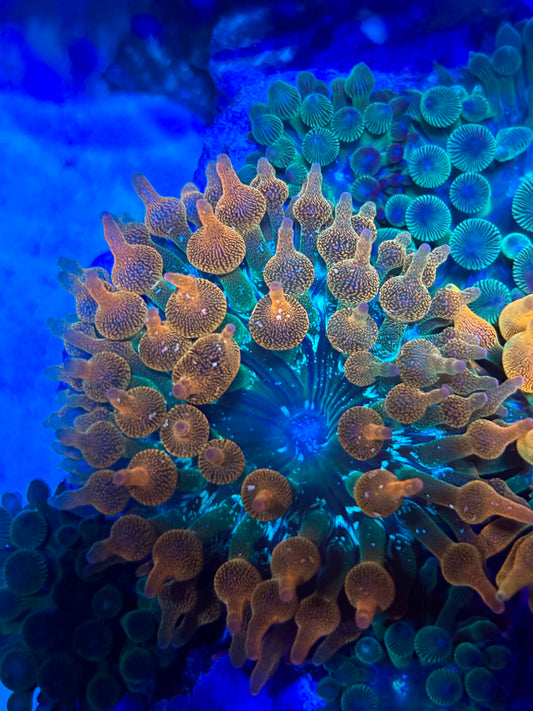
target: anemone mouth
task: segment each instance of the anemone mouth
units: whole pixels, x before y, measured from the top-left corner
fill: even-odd
[[[289,430],[290,436],[294,443],[298,457],[304,457],[315,454],[328,442],[328,430],[327,423],[322,415],[312,410],[298,413],[291,418],[289,424]]]

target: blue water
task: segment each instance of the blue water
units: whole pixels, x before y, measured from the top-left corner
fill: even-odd
[[[41,424],[53,410],[58,384],[43,375],[44,368],[62,362],[62,343],[47,330],[46,319],[73,312],[72,299],[56,281],[58,257],[68,255],[87,267],[104,251],[99,215],[105,210],[142,219],[142,206],[131,186],[130,174],[141,169],[163,195],[177,195],[184,182],[194,180],[199,166],[229,147],[238,166],[247,151],[247,107],[256,100],[264,100],[269,79],[280,77],[293,81],[297,71],[311,69],[328,81],[338,72],[346,73],[356,61],[366,61],[385,86],[395,75],[414,84],[426,82],[434,60],[450,68],[466,63],[470,49],[482,51],[501,20],[529,17],[526,3],[514,2],[502,7],[500,2],[408,3],[399,8],[371,2],[361,10],[339,3],[332,9],[315,1],[304,14],[291,3],[237,4],[187,1],[178,13],[172,3],[116,3],[111,13],[109,3],[90,1],[70,10],[60,3],[3,2],[0,11],[0,198],[2,232],[0,295],[0,407],[2,427],[0,454],[0,490],[23,492],[31,478],[40,477],[53,487],[64,477],[51,446],[55,436]],[[309,676],[291,678],[274,699],[264,690],[256,700],[248,699],[246,674],[230,667],[221,659],[187,702],[157,706],[157,711],[213,709],[243,708],[280,711],[291,708],[313,711],[320,704]],[[211,699],[221,678],[227,681],[227,700]],[[179,49],[173,57],[165,30],[176,33]]]

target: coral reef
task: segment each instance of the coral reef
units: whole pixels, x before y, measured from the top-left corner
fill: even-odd
[[[518,184],[516,166],[524,166],[531,138],[529,108],[518,100],[516,90],[532,67],[528,51],[532,20],[519,29],[503,25],[493,55],[471,54],[467,72],[456,78],[441,68],[438,85],[425,91],[377,89],[371,69],[362,62],[329,85],[304,71],[293,86],[278,80],[269,87],[267,103],[251,106],[251,137],[259,146],[238,173],[226,153],[207,165],[205,189],[187,183],[179,197],[161,196],[142,174],[133,175],[133,185],[145,208],[144,223],[105,213],[101,223],[114,262],[110,270],[60,259],[60,282],[76,299],[76,315],[50,321],[50,328],[65,344],[65,361],[47,372],[59,385],[58,410],[48,418],[67,477],[52,495],[38,479],[31,484],[26,503],[5,494],[0,511],[2,558],[0,680],[11,690],[10,709],[26,709],[37,686],[42,707],[112,711],[124,695],[143,705],[190,690],[186,660],[191,647],[207,640],[228,652],[232,666],[250,669],[250,692],[257,695],[284,659],[296,667],[308,662],[332,672],[318,684],[328,710],[399,708],[401,699],[421,698],[419,708],[503,708],[512,695],[510,610],[520,609],[519,591],[531,587],[533,511],[527,499],[533,461],[533,363],[532,248],[517,227],[530,230],[529,177]],[[517,125],[503,127],[503,115]]]

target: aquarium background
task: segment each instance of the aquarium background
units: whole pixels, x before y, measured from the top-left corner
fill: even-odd
[[[435,82],[433,61],[451,69],[467,62],[469,50],[484,51],[502,20],[515,21],[531,16],[529,3],[476,0],[386,3],[312,2],[166,2],[123,1],[66,3],[4,0],[0,7],[0,195],[2,231],[0,297],[2,344],[0,351],[0,406],[4,431],[0,451],[0,486],[3,491],[24,492],[29,481],[37,476],[55,486],[63,476],[51,446],[54,432],[41,424],[51,413],[58,383],[44,376],[45,367],[62,362],[62,343],[45,327],[48,318],[72,312],[72,298],[56,281],[58,257],[74,257],[85,267],[104,257],[100,214],[105,210],[142,219],[142,206],[131,186],[131,174],[139,170],[154,181],[162,195],[175,195],[186,181],[202,181],[202,168],[221,151],[228,152],[238,167],[249,150],[247,107],[265,98],[268,83],[276,77],[293,82],[298,71],[309,70],[328,82],[339,73],[346,75],[356,62],[365,61],[375,73],[377,89],[395,81],[423,89]],[[225,660],[218,661],[212,676],[202,681],[197,701],[188,705],[160,705],[158,709],[232,708],[236,697],[241,709],[316,709],[321,702],[313,693],[311,679],[292,674],[275,690],[253,699],[247,696],[247,678]],[[219,691],[222,678],[227,699],[212,701],[213,688]]]

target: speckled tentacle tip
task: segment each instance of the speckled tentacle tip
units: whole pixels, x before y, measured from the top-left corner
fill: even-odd
[[[115,422],[124,434],[131,438],[139,439],[146,437],[156,431],[161,425],[166,414],[166,402],[162,394],[154,388],[143,386],[139,386],[128,391],[117,388],[111,388],[106,391],[106,397],[114,409]]]
[[[344,587],[346,595],[350,603],[355,609],[355,620],[358,628],[364,630],[369,628],[378,613],[387,610],[394,601],[395,593],[394,581],[384,566],[385,550],[385,538],[384,531],[381,526],[370,518],[366,518],[362,521],[358,531],[358,538],[361,562],[349,570],[346,576]]]
[[[71,358],[64,363],[63,367],[66,377],[81,380],[81,387],[90,398],[96,402],[105,402],[107,389],[114,387],[123,388],[129,384],[131,377],[131,368],[125,359],[113,352],[103,351],[94,355],[88,360],[80,358]]]
[[[144,365],[149,369],[164,372],[170,371],[178,360],[187,352],[191,345],[191,341],[178,333],[167,321],[162,321],[158,308],[152,307],[148,309],[146,321],[146,330],[139,341],[138,348],[139,357]]]
[[[301,600],[295,619],[298,629],[290,654],[291,663],[298,665],[302,664],[307,657],[314,644],[323,637],[327,639],[334,634],[341,624],[341,610],[339,606],[338,599],[344,584],[345,576],[354,561],[354,549],[347,539],[339,536],[329,541],[325,555],[326,559],[318,580],[315,592]]]
[[[267,158],[261,157],[257,163],[257,177],[250,183],[251,187],[257,188],[264,196],[266,203],[266,215],[268,216],[270,233],[273,238],[279,229],[284,216],[283,207],[288,199],[289,195],[289,190],[287,184],[282,180],[278,179],[274,168],[269,162]]]
[[[465,304],[464,304],[458,313],[454,316],[453,323],[456,330],[466,335],[475,336],[478,340],[479,345],[487,350],[487,357],[497,364],[501,363],[502,353],[502,349],[497,332],[491,324],[476,314]]]
[[[281,599],[278,581],[271,579],[259,583],[253,590],[250,602],[251,606],[251,617],[248,625],[246,639],[246,654],[248,659],[255,660],[259,659],[263,650],[264,639],[267,632],[272,625],[277,625],[287,622],[293,618],[298,608],[298,598],[294,597],[291,601],[285,602]]]
[[[429,254],[425,269],[422,274],[422,282],[428,289],[433,286],[437,276],[437,270],[447,259],[450,253],[450,248],[448,244],[444,244],[433,248]],[[415,253],[411,253],[406,256],[404,264],[404,271],[407,270],[414,257]]]
[[[65,261],[60,259],[58,263],[62,270],[58,275],[58,279],[62,287],[76,298],[76,312],[77,316],[82,323],[94,324],[95,314],[98,307],[97,303],[91,295],[86,284],[88,274],[94,272],[96,275],[105,280],[107,287],[110,291],[114,289],[109,282],[109,276],[101,270],[95,269],[83,270],[77,263],[72,260]]]
[[[253,519],[243,520],[236,529],[236,535],[229,552],[228,560],[219,567],[215,575],[214,582],[215,591],[227,608],[226,625],[233,637],[239,634],[245,624],[246,612],[250,610],[250,602],[253,591],[262,580],[261,575],[257,569],[249,560],[256,542],[262,534],[262,527]]]
[[[302,253],[313,260],[317,253],[317,239],[320,231],[330,223],[333,213],[331,205],[322,194],[322,176],[319,164],[314,162],[297,199],[292,206],[292,214],[301,226],[300,243],[299,248]]]
[[[129,244],[118,222],[110,214],[103,214],[102,219],[105,239],[114,257],[114,263],[111,273],[112,282],[116,287],[147,296],[163,308],[170,294],[170,290],[163,280],[162,275],[164,265],[162,256],[154,247],[143,244]]]
[[[385,240],[379,244],[376,262],[376,266],[381,282],[383,282],[390,272],[399,269],[403,269],[407,255],[407,249],[411,243],[411,236],[409,232],[406,231],[398,233],[392,240]]]
[[[504,602],[510,599],[518,592],[525,587],[529,587],[533,582],[533,536],[530,534],[520,538],[515,542],[507,556],[496,578],[496,583],[498,587],[497,599]]]
[[[470,303],[479,297],[481,291],[476,287],[471,287],[461,290],[453,284],[447,284],[446,286],[436,291],[433,297],[430,310],[428,314],[428,319],[432,318],[441,319],[444,321],[453,321],[460,313],[462,309],[466,304]]]
[[[316,324],[319,318],[317,310],[312,301],[309,292],[315,280],[315,272],[312,261],[301,252],[297,251],[294,245],[294,232],[292,220],[288,218],[283,218],[278,234],[275,254],[266,264],[263,273],[264,282],[269,286],[274,282],[279,282],[282,286],[285,294],[292,296],[306,309],[311,324]]]
[[[287,478],[278,472],[270,469],[257,469],[248,474],[243,481],[241,491],[241,500],[246,511],[251,517],[260,521],[274,521],[283,515],[291,506],[293,499],[293,491]]]
[[[374,237],[371,231],[363,228],[359,236],[354,257],[349,259],[343,260],[332,265],[328,272],[327,284],[332,295],[342,303],[348,306],[357,306],[362,303],[368,303],[377,295],[379,288],[379,276],[374,266],[370,262],[372,244]]]
[[[54,334],[64,339],[65,349],[69,355],[78,358],[86,354],[94,356],[104,353],[112,353],[123,359],[131,370],[144,377],[148,377],[157,382],[159,378],[144,363],[130,341],[111,341],[105,338],[98,337],[93,327],[87,332],[87,327],[82,325],[84,321],[73,324],[52,319],[48,321],[48,326]],[[62,375],[66,375],[65,382],[70,382],[69,377],[77,378],[73,373],[69,376],[65,360]],[[152,313],[158,309],[152,308],[148,311]],[[54,377],[52,373],[49,373],[50,377]],[[147,320],[150,314],[147,313]]]
[[[209,403],[219,398],[229,387],[237,375],[241,363],[240,349],[234,338],[236,328],[233,323],[228,323],[220,333],[215,333],[199,338],[190,349],[175,365],[172,372],[173,387],[172,392],[176,398],[198,405]]]
[[[530,318],[524,330],[520,331],[507,340],[503,349],[502,362],[503,368],[507,377],[512,378],[520,375],[523,379],[523,383],[520,388],[524,393],[529,393],[533,392],[533,361],[532,357],[533,341],[533,318]]]
[[[145,205],[145,223],[150,233],[158,237],[169,239],[184,252],[188,241],[191,235],[191,231],[187,221],[187,212],[184,204],[180,199],[173,197],[163,197],[157,193],[148,180],[140,173],[135,173],[132,177],[133,185],[138,195]]]
[[[187,221],[198,229],[201,225],[201,221],[198,214],[197,205],[198,200],[206,198],[204,195],[194,183],[190,182],[185,184],[181,190],[180,198],[184,205],[186,210]]]
[[[87,505],[93,506],[96,510],[107,515],[116,515],[124,509],[130,497],[127,489],[121,489],[114,485],[115,472],[111,470],[98,470],[92,474],[84,486],[79,489],[67,490],[49,499],[50,505],[60,510],[68,510]]]
[[[387,395],[384,401],[384,408],[389,417],[403,424],[411,424],[421,419],[424,415],[428,407],[443,402],[451,395],[451,391],[447,384],[428,392],[424,392],[412,385],[408,385],[404,383],[400,383],[392,388]]]
[[[123,456],[134,453],[137,448],[124,437],[114,423],[109,421],[97,421],[85,431],[80,431],[74,428],[59,429],[56,434],[62,445],[79,450],[87,463],[98,470],[111,466]],[[76,455],[67,450],[64,455],[76,458]]]
[[[339,441],[344,450],[357,460],[364,461],[372,458],[378,454],[384,441],[392,438],[394,432],[388,427],[384,426],[382,418],[379,413],[368,407],[355,406],[346,410],[339,419],[338,430]]]
[[[157,532],[155,526],[144,518],[135,514],[126,514],[115,521],[111,527],[108,538],[97,542],[89,550],[86,555],[87,561],[90,565],[106,563],[110,565],[116,562],[117,557],[126,561],[141,561],[149,555],[157,538]]]
[[[250,317],[249,326],[251,336],[256,343],[266,349],[283,351],[292,349],[299,345],[307,333],[309,326],[309,318],[305,309],[294,297],[285,294],[282,285],[279,281],[270,282],[269,295],[261,298],[254,308]]]
[[[335,208],[335,219],[332,225],[321,230],[318,236],[316,245],[318,252],[326,264],[328,268],[335,263],[343,260],[352,258],[355,254],[357,243],[358,234],[352,226],[351,219],[353,211],[351,193],[343,192],[340,197]]]
[[[146,506],[157,506],[167,501],[175,491],[178,480],[178,473],[174,463],[169,455],[159,450],[143,450],[135,455],[131,460],[127,468],[119,470],[114,476],[113,481],[114,485],[120,487],[125,486],[133,499]]]
[[[396,364],[386,361],[381,361],[374,355],[368,351],[362,350],[350,354],[344,365],[344,373],[347,380],[357,386],[364,387],[374,384],[379,378],[391,378],[396,377],[399,373],[399,369]]]
[[[222,187],[222,193],[216,204],[215,213],[217,218],[240,233],[246,243],[246,261],[256,280],[261,281],[262,270],[271,255],[260,226],[267,207],[266,199],[257,188],[245,185],[241,182],[236,174],[229,157],[224,154],[220,154],[217,159],[216,168]]]
[[[375,343],[378,337],[378,327],[375,321],[368,314],[368,304],[362,303],[355,308],[342,308],[336,311],[329,319],[326,331],[327,337],[333,348],[343,353],[350,354],[360,351],[368,351]]]
[[[240,312],[246,312],[250,310],[253,303],[253,289],[241,266],[246,254],[246,244],[240,233],[220,221],[215,215],[212,207],[208,201],[201,198],[196,204],[200,227],[193,234],[187,246],[187,256],[190,263],[198,269],[209,274],[217,275],[224,289],[231,306]]]
[[[390,516],[402,506],[404,497],[416,495],[423,489],[423,482],[419,477],[401,480],[390,471],[382,469],[368,471],[358,477],[355,484],[353,494],[357,504],[365,514],[373,518]]]
[[[431,305],[431,297],[428,290],[423,281],[423,277],[428,261],[431,250],[429,244],[421,244],[404,275],[389,278],[383,285],[379,294],[380,304],[385,313],[394,319],[404,323],[417,322],[427,314]]]
[[[155,597],[160,591],[165,581],[170,579],[178,582],[187,581],[197,576],[201,571],[204,561],[202,543],[201,539],[195,532],[190,530],[172,529],[159,536],[154,543],[151,551],[152,565],[145,584],[144,595],[149,598]]]
[[[185,405],[177,405],[169,410],[159,432],[161,441],[165,449],[172,455],[179,458],[188,458],[198,455],[208,442],[209,438],[209,422],[204,414],[196,407],[187,404]]]
[[[372,233],[372,241],[375,241],[377,234],[377,228],[375,222],[377,211],[376,204],[372,201],[366,201],[359,209],[360,210],[351,216],[351,225],[359,236],[364,228],[368,230]]]
[[[416,339],[403,344],[395,362],[399,370],[399,374],[402,381],[415,387],[427,387],[435,384],[440,375],[446,374],[452,376],[462,373],[466,368],[466,363],[461,359],[443,357],[438,347],[425,339]]]
[[[201,337],[214,331],[221,323],[226,315],[227,307],[226,299],[222,290],[210,281],[190,275],[184,275],[176,273],[165,273],[164,278],[176,287],[167,303],[165,311],[166,319],[178,335],[188,339]]]
[[[483,459],[495,459],[500,456],[508,445],[529,433],[533,425],[533,418],[528,418],[514,422],[506,427],[485,419],[478,419],[469,424],[464,434],[458,435],[450,435],[434,442],[417,445],[416,449],[422,461],[428,465],[433,465],[464,458],[474,454]]]
[[[102,336],[110,340],[126,340],[137,334],[143,327],[147,313],[147,307],[141,296],[134,292],[122,288],[115,291],[109,291],[104,281],[94,272],[87,274],[86,283],[87,289],[97,305],[94,320],[95,327]]]
[[[502,309],[498,322],[499,330],[504,340],[507,341],[518,333],[524,331],[533,315],[533,296],[531,294],[515,300]]]
[[[497,599],[497,590],[488,579],[484,570],[484,562],[483,555],[476,546],[468,542],[455,542],[446,535],[421,508],[413,504],[403,509],[401,518],[413,530],[416,537],[438,559],[444,578],[453,585],[466,586],[475,590],[481,597],[486,605],[495,613],[501,613],[504,609],[503,603]]]

